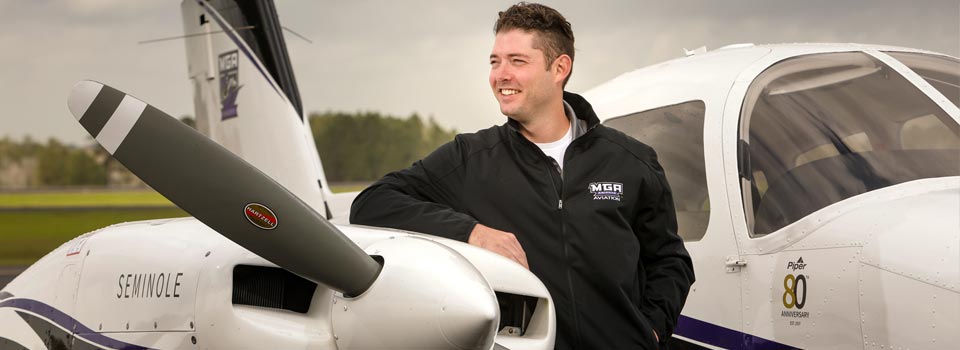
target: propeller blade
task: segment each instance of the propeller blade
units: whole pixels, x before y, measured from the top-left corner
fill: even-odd
[[[68,107],[83,127],[115,158],[146,183],[184,210],[217,232],[254,253],[294,273],[349,295],[359,295],[369,287],[378,276],[381,266],[318,213],[270,177],[205,136],[156,108],[118,90],[94,81],[81,81],[75,85],[68,99]]]

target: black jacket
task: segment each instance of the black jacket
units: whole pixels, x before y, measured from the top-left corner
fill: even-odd
[[[628,136],[601,124],[589,103],[577,94],[565,93],[563,98],[572,108],[580,122],[575,123],[576,136],[565,153],[563,174],[539,148],[520,134],[515,120],[472,134],[461,134],[409,168],[388,174],[361,193],[352,203],[351,223],[397,228],[466,241],[476,223],[515,234],[526,254],[531,270],[544,282],[554,300],[558,326],[556,349],[632,349],[656,347],[651,327],[664,342],[670,337],[694,277],[691,260],[678,234],[671,192],[653,149]]]

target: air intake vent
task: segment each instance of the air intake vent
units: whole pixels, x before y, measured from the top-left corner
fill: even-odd
[[[277,309],[282,309],[302,313],[309,311],[311,300],[318,285],[281,268],[247,265],[238,265],[234,267],[233,278],[233,289],[232,302],[236,305],[246,305]]]
[[[501,334],[520,336],[526,333],[527,328],[536,309],[538,298],[529,296],[520,295],[497,291],[495,292],[499,305],[501,314],[498,332]]]

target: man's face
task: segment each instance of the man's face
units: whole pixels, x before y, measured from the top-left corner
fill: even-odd
[[[550,103],[560,103],[558,99],[562,99],[562,78],[558,81],[553,69],[546,68],[553,63],[546,61],[542,50],[534,48],[535,34],[516,29],[503,32],[497,34],[490,58],[491,67],[489,79],[491,87],[503,114],[520,122],[525,122],[530,120],[546,110]]]

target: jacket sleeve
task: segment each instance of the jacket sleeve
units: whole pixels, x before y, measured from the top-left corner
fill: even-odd
[[[351,206],[350,223],[393,228],[419,232],[453,239],[466,242],[477,221],[472,217],[456,210],[461,207],[460,190],[463,182],[464,162],[462,141],[458,138],[442,146],[423,159],[416,162],[408,168],[387,174],[358,195]]]
[[[655,156],[647,163],[650,170],[644,180],[642,198],[633,228],[639,240],[641,248],[641,263],[645,272],[646,281],[640,307],[641,311],[648,319],[659,337],[661,345],[665,344],[672,334],[692,283],[695,279],[691,259],[677,231],[676,214],[671,192],[663,171]]]

